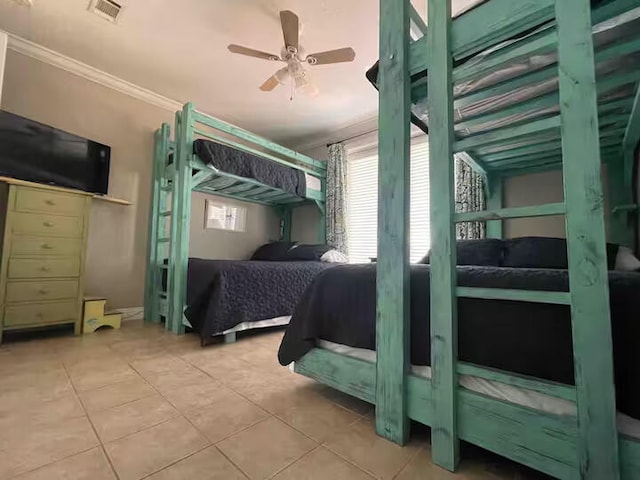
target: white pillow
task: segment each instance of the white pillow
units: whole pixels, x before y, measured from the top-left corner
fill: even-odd
[[[620,246],[616,257],[615,266],[615,270],[628,271],[640,271],[640,260],[633,254],[632,250],[626,247]]]
[[[332,263],[348,263],[349,261],[348,257],[342,253],[335,249],[332,249],[323,254],[320,260],[321,262]]]

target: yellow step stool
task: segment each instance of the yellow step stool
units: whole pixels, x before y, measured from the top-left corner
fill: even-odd
[[[84,297],[83,322],[83,333],[86,334],[94,332],[97,329],[103,326],[109,326],[115,329],[119,329],[121,325],[122,315],[120,312],[106,312],[105,314],[106,299],[101,297]]]

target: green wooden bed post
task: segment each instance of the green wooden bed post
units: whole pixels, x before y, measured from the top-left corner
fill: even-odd
[[[610,202],[609,215],[609,236],[611,242],[633,248],[635,237],[632,222],[630,222],[630,217],[634,212],[629,210],[633,203],[632,194],[632,185],[626,178],[625,172],[627,160],[623,157],[612,159],[607,165]]]
[[[183,108],[176,134],[176,145],[174,158],[175,172],[173,183],[172,202],[171,260],[173,281],[168,296],[171,300],[171,308],[169,314],[170,329],[173,333],[180,334],[184,333],[183,317],[186,298],[186,290],[191,206],[192,170],[189,162],[193,139],[193,104],[188,103]]]
[[[327,226],[326,207],[326,203],[323,199],[323,201],[316,200],[316,204],[318,208],[320,213],[320,217],[318,225],[318,242],[324,245],[327,241]]]
[[[578,469],[580,478],[598,480],[620,478],[619,470],[609,297],[602,187],[600,177],[601,171],[597,102],[590,2],[586,0],[556,0],[556,16],[558,35],[558,63],[562,128],[563,167],[569,264],[572,326],[578,419]]]
[[[495,210],[503,208],[503,184],[504,180],[502,176],[494,174],[487,174],[488,193],[486,203],[488,210]],[[486,221],[486,233],[488,238],[494,238],[499,239],[503,238],[503,221],[501,220]]]
[[[456,372],[457,350],[457,299],[455,295],[456,279],[456,243],[454,217],[455,208],[453,139],[454,135],[451,30],[451,0],[430,0],[428,12],[427,50],[429,62],[428,89],[429,94],[430,130],[429,140],[430,154],[430,182],[431,238],[430,291],[431,354],[433,401],[434,414],[432,428],[432,456],[435,463],[453,472],[459,463],[459,442],[457,434],[457,376]]]
[[[277,206],[273,208],[280,219],[280,241],[291,241],[292,221],[292,208],[287,206]]]
[[[409,4],[408,0],[380,0],[379,149],[378,180],[379,184],[378,201],[377,304],[376,333],[377,367],[376,394],[376,429],[379,434],[399,444],[403,444],[408,440],[409,428],[406,398],[409,350],[409,269],[408,244],[410,129],[410,84],[408,70]]]
[[[145,309],[144,320],[150,322],[160,322],[159,305],[159,299],[161,283],[161,269],[164,258],[161,258],[159,251],[159,238],[165,234],[161,230],[160,213],[164,196],[161,188],[163,183],[163,169],[167,161],[168,150],[169,146],[170,128],[168,124],[163,123],[161,128],[156,131],[154,137],[154,154],[152,168],[151,199],[150,204],[148,242],[148,259],[146,275],[145,296]]]

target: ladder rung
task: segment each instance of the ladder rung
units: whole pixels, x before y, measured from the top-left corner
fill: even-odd
[[[168,243],[170,240],[171,239],[167,237],[163,237],[158,239],[158,243]]]
[[[529,302],[540,303],[568,305],[571,303],[569,292],[557,292],[528,290],[489,288],[467,287],[456,287],[456,293],[458,297],[485,299]]]
[[[565,204],[562,202],[533,206],[507,208],[477,212],[467,212],[454,214],[454,222],[459,223],[471,221],[498,220],[513,218],[538,217],[546,216],[561,215],[566,213]]]
[[[487,367],[481,367],[473,364],[462,362],[457,362],[457,373],[461,375],[468,375],[484,379],[518,387],[542,393],[559,398],[575,402],[576,400],[576,391],[575,387],[570,386],[555,382],[537,379],[537,378],[515,373],[504,372],[499,370]]]
[[[172,187],[170,186],[162,186],[159,188],[163,191],[172,191]]]
[[[167,217],[171,215],[171,211],[162,211],[161,213],[160,211],[160,216],[165,217]]]

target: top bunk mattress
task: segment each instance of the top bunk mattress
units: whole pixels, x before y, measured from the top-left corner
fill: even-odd
[[[306,197],[307,189],[306,175],[303,171],[277,163],[268,159],[215,142],[202,139],[198,139],[193,142],[194,153],[206,164],[211,166],[220,171],[237,176],[256,180],[264,185],[280,189],[288,193],[302,197]]]
[[[454,85],[454,116],[456,137],[460,139],[485,131],[508,126],[530,119],[559,113],[559,103],[549,97],[558,91],[557,56],[555,46],[545,49],[532,50],[503,63],[500,58],[502,54],[521,48],[528,43],[538,40],[555,28],[554,22],[548,22],[477,54],[454,62],[454,78],[458,79]],[[640,7],[593,26],[596,55],[596,73],[600,87],[598,93],[600,103],[633,97],[640,70],[640,50],[637,46],[640,36]],[[412,75],[412,122],[428,133],[429,115],[427,109],[427,98],[417,93],[420,89],[426,92],[427,70]],[[366,72],[367,79],[377,88],[378,74],[378,62]],[[499,88],[514,79],[524,79],[515,83],[516,89]],[[593,9],[605,4],[609,0],[592,0]],[[474,8],[461,14],[472,15]],[[515,141],[509,148],[520,146]],[[499,68],[491,67],[497,63]],[[524,105],[530,108],[518,108]],[[609,110],[614,115],[616,110]],[[495,87],[495,93],[490,92]]]

